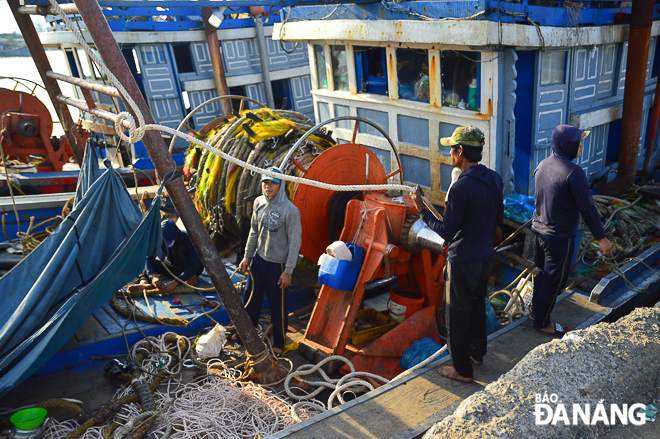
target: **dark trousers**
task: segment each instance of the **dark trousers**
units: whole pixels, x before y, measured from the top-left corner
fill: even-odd
[[[485,300],[487,292],[487,285],[494,263],[494,257],[492,256],[484,260],[472,263],[459,263],[447,262],[444,273],[445,285],[445,322],[448,334],[447,344],[454,369],[463,377],[473,377],[473,372],[470,356],[480,362],[487,353],[487,330]]]
[[[568,279],[570,268],[570,261],[574,251],[575,237],[561,238],[540,234],[533,232],[532,236],[535,250],[534,261],[537,268],[534,284],[534,290],[532,302],[532,313],[535,319],[533,326],[536,330],[547,327],[551,323],[550,315],[554,307],[557,296],[565,287]]]
[[[288,288],[284,289],[280,288],[277,284],[281,275],[284,270],[284,264],[271,262],[264,260],[257,253],[251,261],[249,273],[244,296],[244,304],[248,314],[255,328],[258,323],[260,315],[264,293],[265,292],[269,301],[271,312],[271,322],[273,327],[274,347],[283,348],[285,344],[288,312],[287,307]]]

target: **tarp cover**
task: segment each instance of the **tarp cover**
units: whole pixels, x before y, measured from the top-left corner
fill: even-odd
[[[50,236],[27,257],[0,280],[2,303],[0,310],[0,395],[4,395],[32,374],[61,348],[74,334],[92,313],[111,298],[116,291],[141,273],[147,254],[162,253],[159,197],[155,197],[150,209],[143,218],[120,178],[114,171],[100,172],[93,148],[88,144],[77,193],[81,195],[70,214]]]

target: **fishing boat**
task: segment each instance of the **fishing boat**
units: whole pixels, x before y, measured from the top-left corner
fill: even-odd
[[[513,3],[504,5],[474,4],[465,12],[442,2],[412,2],[404,4],[344,4],[336,6],[297,6],[285,11],[273,34],[285,40],[307,42],[314,114],[320,122],[292,146],[290,154],[282,157],[279,166],[293,165],[289,174],[333,185],[402,183],[423,185],[433,204],[442,205],[452,176],[448,153],[439,146],[438,139],[464,123],[478,126],[486,134],[485,163],[504,176],[508,191],[530,194],[534,166],[549,153],[549,134],[555,125],[568,122],[593,132],[585,159],[580,162],[593,180],[605,171],[606,146],[617,145],[626,126],[619,113],[628,101],[624,77],[634,70],[623,54],[630,51],[621,20],[627,20],[628,7],[582,9]],[[444,258],[437,237],[431,237],[416,218],[409,199],[399,194],[367,191],[339,198],[326,190],[298,184],[291,196],[303,215],[303,254],[312,259],[326,252],[327,245],[337,239],[363,249],[364,255],[353,254],[355,262],[328,273],[305,331],[299,333],[300,352],[315,362],[336,354],[349,355],[360,368],[392,377],[400,371],[399,360],[412,341],[425,334],[438,338],[435,316]],[[531,330],[529,319],[523,316],[490,335],[489,342],[507,359],[484,371],[484,383],[457,388],[431,373],[433,368],[422,369],[316,417],[277,433],[275,437],[326,435],[360,437],[416,437],[453,410],[460,400],[511,368],[513,362],[546,340]],[[633,307],[658,298],[657,274],[653,267],[660,255],[657,243],[600,280],[587,271],[561,296],[556,308],[567,316],[566,323],[578,328],[621,317]],[[351,337],[365,296],[391,289],[394,282],[421,294],[423,305],[391,328],[371,332],[381,336],[367,344]],[[511,285],[529,271],[529,237],[524,231],[497,253],[498,263],[493,275],[496,285]],[[322,152],[310,147],[310,154],[319,156],[310,163],[297,164],[289,159],[310,134],[328,130],[338,144]],[[654,48],[642,66],[647,79],[638,108],[647,120],[656,76]],[[574,258],[579,270],[592,269],[588,245]],[[588,20],[595,26],[574,28],[565,24],[566,16],[574,17],[572,23]],[[630,156],[619,154],[618,169],[628,169]],[[247,133],[264,120],[247,116]],[[658,159],[653,153],[655,137],[650,135],[649,166]],[[510,222],[503,227],[503,237],[516,229],[521,223]],[[374,310],[388,312],[387,301],[373,304]],[[646,163],[633,153],[635,167]],[[657,28],[650,28],[653,49]],[[651,240],[639,236],[640,248]],[[430,392],[436,395],[431,403],[425,399]],[[108,317],[97,315],[99,324]],[[633,202],[621,200],[624,208]],[[342,282],[350,274],[352,282]]]

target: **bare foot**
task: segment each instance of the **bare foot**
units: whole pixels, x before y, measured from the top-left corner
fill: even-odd
[[[459,374],[453,367],[449,366],[439,366],[438,371],[441,375],[447,378],[467,383],[473,382],[474,378],[472,377],[465,377]]]
[[[569,332],[569,328],[565,326],[555,323],[551,322],[549,325],[541,329],[537,329],[538,332],[561,337],[562,336],[567,332]]]

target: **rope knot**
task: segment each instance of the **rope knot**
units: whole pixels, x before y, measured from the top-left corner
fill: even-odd
[[[127,111],[123,111],[118,113],[115,122],[115,131],[120,137],[124,141],[132,144],[137,142],[141,140],[144,136],[145,130],[144,126],[137,127],[134,117]],[[128,131],[130,136],[126,136],[123,121],[127,121],[129,125]]]

